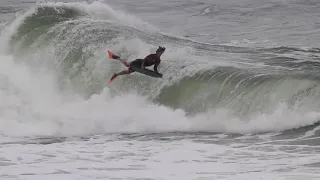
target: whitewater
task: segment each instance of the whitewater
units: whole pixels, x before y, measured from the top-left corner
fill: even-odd
[[[0,40],[0,109],[1,179],[223,179],[319,179],[320,82],[319,78],[320,56],[317,11],[320,5],[305,1],[271,2],[259,2],[243,1],[241,5],[233,0],[212,2],[202,1],[197,3],[172,1],[157,2],[129,1],[118,2],[108,1],[73,2],[20,2],[14,5],[9,1],[0,4],[1,31]],[[116,78],[110,85],[105,85],[113,74],[126,68],[120,62],[108,58],[106,50],[110,50],[130,61],[154,53],[158,46],[165,46],[167,50],[163,55],[159,70],[164,76],[158,79],[136,73]],[[298,16],[292,25],[290,19]],[[284,13],[289,19],[282,18]],[[299,28],[303,25],[309,29]]]

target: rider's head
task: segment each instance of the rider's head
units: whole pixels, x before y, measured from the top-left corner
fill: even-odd
[[[162,47],[160,45],[156,52],[156,54],[160,57],[163,53],[165,51],[165,47]]]

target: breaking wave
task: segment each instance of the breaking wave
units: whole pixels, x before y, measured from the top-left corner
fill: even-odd
[[[3,100],[0,104],[0,132],[5,135],[46,135],[53,136],[80,135],[115,132],[156,132],[179,131],[205,131],[221,133],[242,133],[275,132],[307,126],[318,123],[320,115],[319,109],[320,89],[319,74],[317,70],[320,51],[316,48],[304,49],[286,47],[264,48],[253,48],[205,44],[163,34],[155,27],[125,12],[116,11],[106,4],[99,2],[90,3],[42,3],[20,14],[2,31],[0,43],[4,50],[0,58],[2,62],[0,74],[0,96]],[[114,72],[124,69],[121,63],[107,58],[105,50],[110,49],[125,59],[132,60],[143,57],[155,51],[158,45],[166,46],[168,50],[163,54],[160,70],[165,76],[161,79],[156,79],[137,73],[119,77],[109,87],[105,84]]]

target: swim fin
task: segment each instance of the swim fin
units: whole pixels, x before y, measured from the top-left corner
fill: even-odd
[[[121,58],[110,51],[109,50],[107,51],[108,53],[109,58],[116,59],[117,59]]]
[[[107,83],[108,84],[110,84],[117,76],[115,73]]]

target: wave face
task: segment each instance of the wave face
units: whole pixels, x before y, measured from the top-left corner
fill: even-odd
[[[204,44],[182,38],[165,35],[151,25],[123,12],[116,11],[106,4],[98,2],[90,3],[48,3],[40,4],[17,16],[15,20],[1,32],[1,45],[5,51],[1,53],[0,96],[3,100],[0,104],[0,132],[5,135],[38,135],[61,136],[117,132],[206,131],[224,133],[254,133],[283,131],[313,125],[319,121],[320,96],[320,83],[317,70],[319,68],[320,50],[316,48],[302,49],[289,47],[257,48]],[[164,75],[163,79],[155,79],[136,73],[126,76],[118,77],[110,87],[104,85],[114,72],[125,69],[119,62],[107,58],[106,49],[110,49],[123,58],[130,61],[154,52],[158,45],[163,45],[168,49],[162,57],[163,61],[159,69]]]

